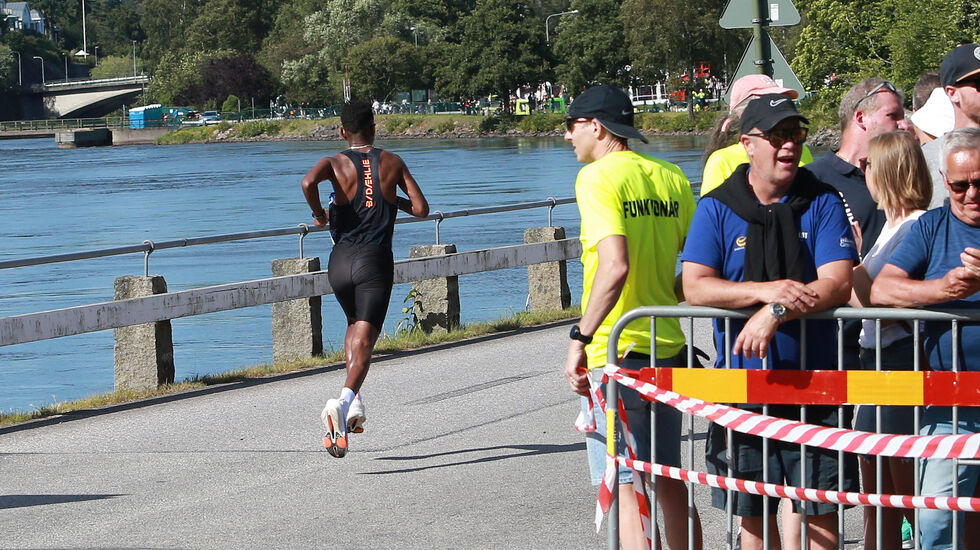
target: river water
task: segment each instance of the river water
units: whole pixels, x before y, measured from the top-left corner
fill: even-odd
[[[319,157],[339,151],[339,142],[276,142],[57,149],[52,138],[0,141],[0,260],[5,260],[138,244],[147,239],[156,241],[293,226],[311,219],[298,183]],[[578,164],[570,146],[558,138],[501,138],[465,140],[401,140],[377,143],[401,155],[420,184],[434,212],[573,196]],[[113,390],[113,339],[112,330],[39,342],[0,347],[0,411],[24,410]],[[172,320],[176,371],[178,380],[272,361],[270,305]],[[0,317],[112,300],[115,277],[143,274],[143,254],[0,270]],[[270,277],[272,259],[298,256],[298,235],[156,251],[150,257],[150,273],[164,275],[171,291]],[[526,269],[512,269],[460,277],[462,322],[496,319],[525,309]],[[440,240],[462,251],[520,243],[526,227],[547,225],[546,208],[509,213],[449,219],[440,226]],[[649,145],[631,141],[637,149],[680,165],[689,178],[700,180],[701,137],[654,137]],[[411,245],[434,242],[434,221],[396,226],[394,243],[396,259],[406,258]],[[323,300],[324,347],[340,349],[345,323],[339,306],[330,295]],[[572,204],[556,207],[553,220],[572,237],[578,235],[577,210]],[[405,316],[400,312],[409,284],[394,288],[385,328],[390,333]],[[329,236],[321,232],[305,238],[305,255],[320,257],[325,268],[330,246]],[[568,271],[575,303],[581,295],[581,266],[571,262]]]

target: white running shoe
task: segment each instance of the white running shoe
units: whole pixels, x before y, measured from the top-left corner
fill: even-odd
[[[366,420],[365,409],[363,403],[360,399],[356,399],[350,404],[346,420],[348,433],[363,433]]]
[[[346,430],[346,423],[341,421],[342,411],[341,403],[336,399],[329,399],[321,413],[321,419],[327,431],[323,438],[323,443],[328,453],[337,458],[342,458],[346,455],[348,444]]]

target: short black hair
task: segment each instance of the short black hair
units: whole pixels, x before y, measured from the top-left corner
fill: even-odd
[[[352,100],[345,103],[341,110],[341,122],[343,127],[348,133],[361,134],[370,129],[374,124],[374,114],[372,104],[365,100]]]

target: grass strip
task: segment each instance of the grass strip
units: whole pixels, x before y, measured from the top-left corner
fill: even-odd
[[[0,412],[0,426],[6,426],[81,410],[85,410],[127,403],[144,399],[181,393],[214,386],[315,368],[343,362],[344,354],[343,349],[305,360],[262,364],[220,374],[193,377],[179,382],[145,390],[120,390],[72,401],[58,402],[30,411]],[[552,310],[536,312],[523,312],[493,321],[470,323],[456,328],[446,333],[425,333],[420,330],[404,330],[394,334],[383,333],[375,346],[375,356],[402,351],[419,349],[527,327],[531,327],[580,316],[580,308],[576,306],[563,310]]]

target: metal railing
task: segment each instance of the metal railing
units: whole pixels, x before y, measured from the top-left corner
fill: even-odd
[[[144,276],[149,274],[149,257],[154,251],[174,248],[289,235],[299,235],[299,256],[304,257],[304,238],[311,233],[329,231],[329,226],[319,227],[300,222],[297,227],[290,227],[223,234],[161,241],[145,240],[140,244],[51,255],[30,257],[0,261],[0,269],[5,269],[98,258],[137,253],[144,253]],[[440,244],[440,225],[444,220],[454,218],[540,208],[548,208],[547,223],[551,227],[553,209],[557,206],[576,202],[573,197],[561,198],[550,197],[545,200],[459,210],[444,213],[437,211],[424,218],[397,218],[395,224],[417,223],[429,221],[435,221],[435,244]]]
[[[880,332],[883,320],[898,320],[912,322],[915,348],[919,349],[921,342],[921,322],[949,323],[954,334],[953,345],[957,347],[958,331],[961,323],[980,323],[980,309],[945,309],[939,308],[928,310],[896,308],[860,308],[842,307],[808,315],[802,318],[800,355],[806,354],[806,321],[811,320],[835,320],[837,324],[837,369],[842,372],[831,372],[830,375],[845,375],[853,371],[844,371],[844,342],[842,337],[845,320],[876,320],[876,342],[877,370],[882,372],[880,356],[881,348]],[[688,369],[697,366],[692,349],[695,319],[722,319],[726,327],[725,346],[729,351],[734,341],[731,324],[732,319],[748,319],[757,309],[731,310],[718,308],[694,306],[651,306],[634,309],[624,314],[611,329],[607,345],[607,364],[619,364],[618,349],[620,336],[627,325],[639,319],[648,318],[651,332],[651,358],[656,358],[656,318],[681,318],[687,320],[686,332],[689,336],[687,363]],[[866,398],[850,401],[841,396],[826,396],[812,402],[800,400],[793,403],[800,405],[802,422],[806,422],[805,410],[807,404],[837,404],[839,422],[843,422],[843,408],[855,404],[875,406],[877,430],[881,431],[881,413],[878,405],[896,405],[883,399],[872,401]],[[618,506],[617,502],[619,475],[612,475],[612,502],[607,513],[609,548],[619,548]],[[963,396],[947,394],[939,405],[952,407],[953,434],[957,432],[958,404],[963,403],[974,405],[976,400],[974,385]],[[694,418],[689,416],[686,434],[688,445],[687,459],[690,465],[689,469],[694,471]],[[726,531],[728,548],[735,548],[731,494],[729,489]],[[703,375],[727,375],[734,371],[747,372],[740,369],[729,370],[730,356],[726,355],[721,368],[700,370]],[[652,484],[654,495],[649,499],[654,541],[657,537],[656,523],[657,513],[656,483],[654,475]],[[844,531],[843,504],[838,504],[838,548],[844,548]],[[952,367],[954,376],[975,376],[979,373],[959,374],[964,359],[954,352]],[[928,376],[944,373],[922,372],[918,354],[908,360],[917,376]],[[617,402],[619,391],[617,383],[610,383],[607,388],[606,401],[611,404]],[[844,451],[838,451],[838,489],[843,490],[844,481],[843,464]],[[618,427],[615,420],[617,412],[615,407],[610,407],[610,440],[615,440]],[[958,465],[978,465],[976,460],[952,459],[952,475],[956,475]],[[920,426],[919,409],[931,404],[924,393],[921,405],[915,405],[915,429]],[[877,451],[872,451],[878,460],[876,490],[880,494],[882,485],[880,456]],[[689,548],[693,548],[693,513],[688,513]],[[877,547],[881,549],[881,506],[877,512]],[[803,547],[807,547],[807,517],[804,512],[801,536]],[[918,509],[916,509],[914,525],[914,547],[918,548],[919,541],[917,531],[919,524]],[[694,389],[690,383],[691,391],[687,393],[674,389],[678,394],[688,397],[698,398],[697,392],[708,390]],[[768,520],[764,522],[763,548],[769,548]],[[953,388],[961,384],[968,385],[976,379],[962,380],[956,379],[947,381]],[[763,496],[763,518],[773,514],[768,508],[768,499]],[[651,433],[651,454],[655,463],[656,434]],[[954,548],[957,548],[956,527],[959,519],[955,513],[953,517]],[[762,454],[768,458],[769,438],[763,438]],[[693,487],[688,493],[688,506],[691,511],[694,506]],[[926,459],[915,459],[915,480],[919,480],[919,462]],[[766,397],[770,403],[783,403],[774,397]],[[783,480],[764,480],[780,486]],[[731,431],[729,427],[727,441],[731,447]],[[729,458],[728,477],[733,477]],[[764,362],[764,368],[770,373],[771,366]],[[952,495],[956,497],[956,486],[954,482]],[[919,495],[919,486],[915,485],[915,495]],[[768,406],[764,404],[763,414],[767,414]],[[650,367],[655,367],[655,359],[651,359]],[[705,540],[712,540],[711,535],[706,533]],[[829,345],[826,341],[814,345]],[[801,453],[806,446],[804,442],[801,446]],[[768,467],[764,465],[762,469],[767,473]],[[800,386],[794,386],[793,390],[800,390]],[[651,430],[656,423],[651,421]],[[806,479],[803,471],[800,478]],[[851,428],[839,424],[840,428]],[[731,399],[733,403],[743,402]]]

